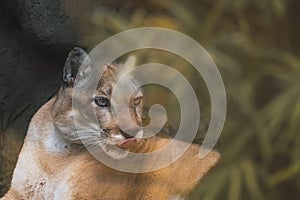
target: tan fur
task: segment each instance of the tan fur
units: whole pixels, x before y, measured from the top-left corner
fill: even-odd
[[[119,200],[150,199],[161,200],[170,199],[177,196],[183,197],[196,186],[198,182],[219,159],[219,154],[214,151],[210,152],[204,159],[199,159],[199,152],[200,146],[195,144],[191,145],[181,158],[170,165],[162,169],[152,172],[140,174],[121,172],[110,168],[104,165],[94,158],[84,147],[80,142],[60,131],[63,130],[71,131],[71,120],[67,116],[71,110],[70,95],[72,92],[72,88],[63,88],[59,91],[58,95],[45,104],[34,116],[31,121],[26,138],[15,169],[10,191],[0,200],[27,200],[31,199],[35,200],[44,199],[48,200],[52,199],[57,200],[82,200],[86,199],[95,200],[107,200],[114,199]],[[161,148],[170,142],[170,138],[153,137],[148,139],[143,139],[129,147],[128,151],[143,153],[151,152]],[[102,129],[110,130],[106,134],[111,135],[121,132],[120,131],[108,112],[105,114],[100,111],[96,114]],[[103,93],[108,91],[103,89],[106,84],[109,84],[112,90],[113,81],[111,73],[116,69],[109,67],[101,81],[98,87],[98,92]],[[132,117],[136,119],[136,123],[139,124],[139,116],[133,105],[131,112]],[[58,126],[64,126],[65,124],[69,129],[59,129]],[[147,161],[141,164],[147,165]]]

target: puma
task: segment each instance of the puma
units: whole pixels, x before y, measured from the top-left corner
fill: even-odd
[[[104,165],[91,155],[82,143],[81,139],[75,129],[85,130],[84,122],[75,128],[73,117],[79,112],[72,109],[72,100],[82,102],[85,95],[71,96],[74,86],[75,76],[79,84],[86,81],[84,74],[79,74],[78,70],[81,65],[88,70],[92,64],[84,50],[76,47],[68,55],[64,69],[63,84],[56,96],[39,109],[32,119],[21,151],[14,172],[10,190],[1,200],[23,200],[32,199],[37,200],[41,199],[68,200],[101,200],[127,200],[147,200],[184,199],[188,193],[192,190],[203,176],[215,165],[219,158],[219,152],[211,151],[205,158],[200,159],[198,155],[200,146],[196,144],[191,144],[185,153],[178,160],[163,168],[152,172],[142,173],[129,173],[116,170]],[[85,131],[84,137],[89,145],[95,148],[100,148],[114,159],[121,160],[127,155],[118,157],[119,152],[109,148],[113,146],[126,152],[145,153],[156,151],[169,143],[172,139],[165,137],[155,136],[148,138],[140,138],[127,134],[125,130],[121,130],[118,126],[110,108],[113,100],[110,98],[120,71],[130,65],[126,63],[122,65],[110,65],[106,66],[94,94],[87,98],[90,105],[96,112],[96,117],[100,126],[99,131]],[[142,126],[143,122],[142,116],[143,110],[143,93],[138,87],[135,92],[130,98],[130,115],[135,124]],[[85,126],[95,126],[87,121]],[[139,165],[146,165],[151,163],[144,162]],[[128,80],[133,85],[134,81]],[[180,144],[185,142],[176,141]],[[140,134],[137,130],[136,135]]]

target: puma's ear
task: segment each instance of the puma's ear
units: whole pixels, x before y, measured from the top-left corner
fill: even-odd
[[[83,64],[83,68],[86,69],[91,68],[92,63],[87,53],[82,49],[78,47],[76,47],[70,51],[66,60],[65,65],[63,71],[63,79],[64,83],[67,87],[75,85],[74,84],[76,76],[79,78],[80,78],[84,75],[81,73],[78,74],[79,69]],[[85,71],[84,69],[83,72]]]

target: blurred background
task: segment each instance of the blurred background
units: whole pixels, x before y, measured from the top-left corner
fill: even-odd
[[[61,71],[68,51],[75,46],[80,46],[89,50],[108,37],[131,28],[150,26],[164,27],[180,31],[198,41],[209,53],[216,63],[221,73],[226,88],[228,105],[227,117],[224,129],[216,148],[222,155],[219,165],[210,172],[190,195],[188,199],[195,200],[201,199],[208,200],[256,200],[265,199],[269,200],[300,199],[300,36],[300,0],[187,0],[183,1],[167,0],[162,1],[154,0],[139,1],[135,0],[122,1],[116,0],[14,0],[8,1],[0,0],[0,154],[0,197],[8,189],[13,169],[31,117],[37,109],[55,94],[61,82]],[[201,144],[210,118],[210,101],[207,89],[203,80],[187,62],[173,54],[156,50],[142,50],[131,53],[137,56],[140,64],[150,62],[162,63],[173,67],[187,78],[197,93],[200,103],[201,119],[199,132],[194,142]],[[170,123],[175,130],[178,125],[180,114],[176,97],[165,88],[157,86],[145,87],[147,104],[160,103],[166,107]],[[166,75],[161,78],[172,79]]]

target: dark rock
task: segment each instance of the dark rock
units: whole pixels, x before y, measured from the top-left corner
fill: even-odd
[[[41,44],[56,48],[63,49],[67,49],[72,47],[76,41],[77,35],[70,19],[63,11],[61,7],[61,2],[54,0],[24,0],[19,2],[19,10],[17,16],[24,31],[27,35],[33,42],[37,42]]]
[[[40,106],[46,102],[57,90],[61,81],[61,73],[65,57],[63,54],[59,57],[56,55],[52,55],[34,47],[29,44],[20,27],[17,20],[5,9],[0,4],[0,198],[7,189],[11,179],[12,172],[30,120],[32,116]]]
[[[69,1],[71,0],[18,0],[6,1],[2,0],[2,2],[18,20],[26,36],[33,43],[40,46],[55,49],[55,51],[71,49],[74,46],[82,46],[80,39],[81,34],[90,26],[89,23],[88,16],[90,17],[91,12],[89,12],[90,6],[90,0],[83,1],[77,0]]]

